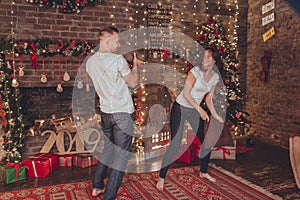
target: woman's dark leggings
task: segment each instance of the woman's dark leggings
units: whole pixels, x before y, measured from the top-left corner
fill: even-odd
[[[201,118],[199,114],[196,110],[192,108],[188,108],[180,105],[175,101],[172,108],[170,116],[171,140],[170,144],[164,156],[159,176],[162,178],[165,178],[170,165],[174,160],[174,156],[178,151],[180,147],[182,140],[184,130],[185,122],[188,121],[196,135],[200,140],[203,145],[204,138],[204,122]],[[201,173],[207,173],[208,169],[208,165],[211,153],[211,149],[204,149],[202,144],[200,159],[201,163],[200,168]]]

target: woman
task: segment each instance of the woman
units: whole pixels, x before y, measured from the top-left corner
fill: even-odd
[[[189,72],[185,83],[183,91],[179,94],[174,103],[171,111],[170,118],[171,138],[171,142],[164,156],[156,188],[163,191],[165,178],[169,167],[173,160],[175,154],[180,147],[183,135],[185,121],[188,121],[202,144],[204,140],[204,133],[203,128],[204,120],[209,121],[209,116],[200,106],[201,101],[205,96],[205,102],[212,116],[220,122],[225,122],[217,113],[213,105],[212,99],[216,85],[221,80],[218,74],[218,67],[223,68],[223,65],[218,50],[214,48],[209,47],[204,50],[204,57],[201,64],[201,67],[195,66]],[[208,179],[210,181],[215,182],[216,180],[208,174],[208,165],[212,148],[205,149],[203,145],[202,146],[200,160],[201,158],[200,177]]]

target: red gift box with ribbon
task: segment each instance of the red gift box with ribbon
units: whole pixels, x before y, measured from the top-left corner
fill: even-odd
[[[65,167],[64,166],[70,167],[71,166],[72,166],[73,155],[71,154],[68,154],[64,155],[59,155],[59,166]]]
[[[183,144],[180,148],[178,152],[175,154],[174,159],[175,160],[186,163],[190,164],[193,160],[197,159],[200,152],[201,144],[200,140],[199,139],[195,134],[193,131],[189,130],[188,132],[187,130],[187,136],[186,141],[187,139],[187,144]]]
[[[96,158],[91,154],[77,154],[73,155],[73,165],[76,166],[83,168],[89,167],[90,166],[97,165],[98,161],[97,158]]]
[[[251,147],[247,147],[247,140],[251,137],[247,136],[235,136],[236,142],[237,140],[236,150],[238,154],[243,153],[245,153],[252,150],[252,148]]]
[[[198,157],[196,153],[195,149],[188,145],[182,145],[179,150],[174,157],[174,160],[176,160],[180,162],[188,163],[189,164]]]
[[[50,153],[38,153],[22,161],[22,163],[27,169],[27,176],[30,177],[37,177],[42,178],[48,176],[52,171],[56,170],[59,166],[58,154]]]
[[[216,159],[231,160],[235,160],[236,158],[236,140],[234,140],[234,146],[226,146],[216,147],[212,148],[211,152],[211,156],[210,159]]]

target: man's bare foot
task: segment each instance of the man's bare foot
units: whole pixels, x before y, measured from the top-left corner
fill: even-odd
[[[92,191],[92,196],[95,197],[103,193],[104,193],[104,189],[100,189],[94,188]]]

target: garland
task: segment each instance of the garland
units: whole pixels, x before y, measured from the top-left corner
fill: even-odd
[[[56,55],[69,56],[79,57],[80,56],[85,56],[92,52],[96,45],[89,41],[82,41],[74,40],[69,43],[65,43],[61,40],[56,41],[48,39],[38,39],[36,40],[14,40],[4,41],[0,42],[0,53],[8,55],[13,54],[18,57],[22,55],[31,55],[31,66],[35,68],[37,67],[37,60],[38,56],[46,57],[50,56],[52,57]]]
[[[56,8],[54,7],[61,8],[63,13],[79,13],[84,7],[89,6],[94,6],[96,0],[41,0],[27,0],[28,3],[37,4],[42,7],[49,7]],[[101,0],[99,0],[97,1],[101,2]]]

